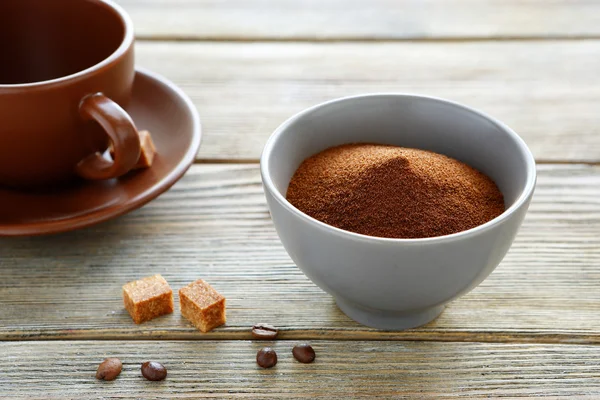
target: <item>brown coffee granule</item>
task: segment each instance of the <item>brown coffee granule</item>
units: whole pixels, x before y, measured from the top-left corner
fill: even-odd
[[[327,149],[305,160],[292,177],[287,192],[288,201],[303,212],[320,221],[338,228],[366,235],[390,238],[424,238],[446,235],[470,229],[485,223],[498,216],[505,210],[503,196],[494,182],[482,173],[461,162],[446,156],[429,151],[385,145],[359,143],[339,146]]]

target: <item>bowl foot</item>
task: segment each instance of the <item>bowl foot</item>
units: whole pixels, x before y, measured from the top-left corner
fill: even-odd
[[[336,299],[337,306],[349,317],[359,323],[374,328],[386,330],[402,330],[417,327],[425,324],[431,321],[441,314],[445,307],[443,305],[422,310],[412,313],[403,313],[371,309],[364,308],[340,299]]]

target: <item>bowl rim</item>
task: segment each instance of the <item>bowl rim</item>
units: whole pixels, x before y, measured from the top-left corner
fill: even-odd
[[[536,163],[533,155],[524,141],[518,134],[505,124],[481,111],[456,102],[438,97],[407,93],[369,93],[343,97],[323,102],[303,110],[290,117],[277,127],[264,146],[260,161],[260,168],[263,185],[272,195],[275,200],[287,210],[308,223],[329,231],[333,234],[351,239],[377,243],[420,244],[458,240],[487,231],[504,222],[530,199],[533,193],[537,178]],[[301,118],[321,108],[334,104],[353,100],[378,97],[398,97],[442,103],[471,113],[481,117],[497,127],[515,141],[525,157],[527,179],[524,189],[518,198],[501,214],[488,222],[470,229],[447,235],[423,238],[386,238],[366,235],[349,231],[326,224],[304,213],[294,206],[277,190],[269,172],[269,161],[275,145],[285,133],[288,128]]]

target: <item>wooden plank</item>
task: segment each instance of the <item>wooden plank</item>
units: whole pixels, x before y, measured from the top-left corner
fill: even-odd
[[[543,165],[539,167],[538,187],[529,214],[509,254],[493,274],[471,293],[452,303],[436,321],[422,328],[399,333],[378,331],[358,325],[340,312],[332,298],[313,285],[292,263],[279,241],[266,208],[257,165],[196,165],[172,190],[142,209],[119,219],[77,232],[48,237],[0,239],[0,340],[45,339],[130,339],[134,338],[187,339],[250,339],[250,325],[259,322],[268,322],[282,328],[281,339],[317,338],[362,339],[600,343],[600,167],[580,165]],[[162,273],[175,290],[200,277],[205,278],[228,298],[228,324],[209,334],[197,333],[177,312],[142,325],[134,325],[122,305],[121,286],[126,282],[156,273]]]
[[[600,161],[600,73],[600,41],[558,41],[552,42],[392,43],[139,43],[137,49],[138,64],[159,72],[175,82],[189,94],[197,106],[203,122],[203,142],[199,155],[202,160],[258,160],[265,142],[276,127],[289,117],[307,107],[337,97],[372,92],[400,92],[419,93],[447,98],[476,107],[502,120],[523,136],[538,160],[595,162]]]
[[[288,0],[166,0],[118,0],[131,15],[136,27],[138,38],[150,39],[163,38],[247,40],[270,39],[304,40],[363,39],[422,39],[507,38],[592,37],[600,35],[600,5],[597,1],[541,0],[493,0],[489,1],[471,0]]]
[[[312,344],[318,356],[313,364],[301,364],[293,360],[291,350],[295,342],[279,341],[271,344],[279,354],[276,367],[266,370],[257,367],[255,360],[257,350],[264,346],[265,342],[232,341],[71,342],[0,342],[0,361],[4,367],[0,375],[0,397],[13,399],[113,398],[168,398],[172,399],[197,398],[321,398],[334,399],[357,398],[461,398],[543,396],[599,398],[600,394],[599,365],[600,350],[599,346],[416,342],[357,341],[353,342],[317,341]],[[117,356],[125,363],[121,375],[113,382],[97,381],[94,376],[98,364],[107,356]],[[140,374],[140,364],[149,360],[159,361],[168,369],[168,376],[164,382],[148,382]]]

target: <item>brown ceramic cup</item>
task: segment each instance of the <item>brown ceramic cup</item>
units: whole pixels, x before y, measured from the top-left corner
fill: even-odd
[[[124,109],[131,95],[134,73],[134,36],[132,24],[126,13],[114,3],[104,0],[0,0],[0,47],[2,54],[0,65],[0,185],[19,187],[53,186],[67,182],[77,177],[95,180],[116,178],[128,172],[138,160],[140,153],[140,143],[134,123]],[[102,157],[110,142],[114,148],[114,162]]]

